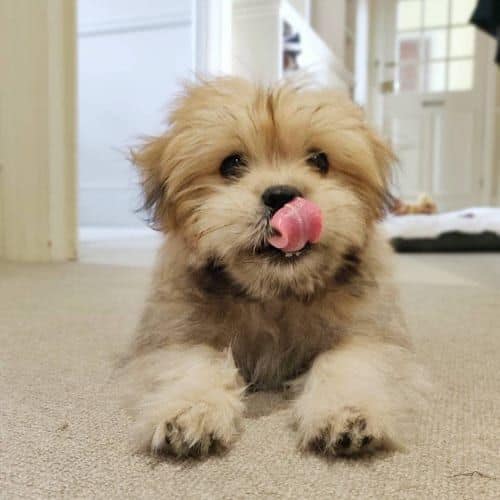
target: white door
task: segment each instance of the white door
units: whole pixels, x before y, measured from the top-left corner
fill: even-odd
[[[440,209],[452,209],[479,203],[481,194],[482,160],[481,140],[484,126],[483,102],[484,82],[484,52],[476,29],[468,23],[476,0],[383,0],[382,21],[379,25],[383,56],[379,63],[379,82],[382,99],[383,126],[386,134],[390,137],[400,159],[400,168],[397,176],[398,194],[406,199],[411,199],[421,192],[427,192],[435,198]]]

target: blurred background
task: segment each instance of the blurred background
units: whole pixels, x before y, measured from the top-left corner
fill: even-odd
[[[193,79],[195,75],[235,74],[270,83],[306,70],[319,82],[344,90],[365,110],[368,119],[390,140],[400,159],[394,190],[398,213],[442,213],[482,206],[500,206],[500,77],[495,62],[496,41],[470,23],[476,0],[159,0],[1,0],[0,43],[3,57],[0,102],[0,255],[15,260],[60,260],[77,258],[100,258],[92,249],[102,252],[106,241],[119,241],[140,252],[143,244],[149,249],[156,236],[144,223],[137,177],[127,158],[127,151],[145,135],[161,132],[171,102],[185,79]],[[422,229],[429,220],[417,222]]]

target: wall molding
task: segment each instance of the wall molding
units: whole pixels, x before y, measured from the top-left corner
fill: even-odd
[[[117,19],[94,23],[83,23],[78,27],[78,37],[88,37],[127,32],[156,30],[178,26],[183,26],[190,25],[192,21],[189,12],[179,11],[171,11],[173,13],[163,14],[161,16],[141,17]]]

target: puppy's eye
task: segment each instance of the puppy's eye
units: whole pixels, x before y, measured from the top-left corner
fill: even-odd
[[[246,161],[242,154],[238,153],[234,153],[226,157],[221,163],[220,168],[220,172],[223,177],[236,177],[242,174],[244,170],[247,165]]]
[[[329,168],[329,163],[327,155],[321,151],[314,151],[308,156],[307,161],[308,164],[318,169],[322,173],[327,173]]]

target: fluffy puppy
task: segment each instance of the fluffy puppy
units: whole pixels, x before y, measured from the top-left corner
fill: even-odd
[[[354,455],[400,444],[402,423],[413,412],[422,376],[411,351],[388,279],[390,251],[377,226],[388,199],[387,184],[393,153],[365,123],[360,109],[343,96],[326,89],[313,89],[291,83],[265,88],[237,78],[221,78],[188,86],[175,105],[165,134],[149,139],[132,156],[142,175],[146,203],[156,227],[168,235],[159,254],[153,277],[152,290],[125,363],[126,405],[135,420],[135,437],[140,447],[177,456],[202,455],[229,446],[238,434],[246,389],[278,389],[291,382],[298,392],[293,407],[300,447],[334,455]]]

